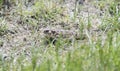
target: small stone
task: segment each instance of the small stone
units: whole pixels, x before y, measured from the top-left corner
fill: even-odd
[[[27,41],[27,38],[23,38],[23,41]]]
[[[84,4],[85,0],[76,0],[76,2],[78,2],[80,4]]]

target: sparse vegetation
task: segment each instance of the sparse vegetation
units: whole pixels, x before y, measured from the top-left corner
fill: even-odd
[[[120,5],[119,1],[111,0],[80,0],[82,1],[74,0],[40,0],[4,0],[9,2],[10,3],[3,4],[3,0],[0,0],[0,55],[0,71],[119,71],[120,69],[120,54],[119,56],[120,50]],[[10,7],[8,8],[3,8],[5,7]]]

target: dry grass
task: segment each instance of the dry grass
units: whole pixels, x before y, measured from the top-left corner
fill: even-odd
[[[30,2],[19,0],[15,0],[9,3],[13,5],[8,9],[1,8],[0,13],[1,11],[0,24],[0,71],[47,71],[45,70],[52,71],[119,71],[120,67],[119,53],[120,51],[119,47],[120,45],[120,23],[119,19],[120,17],[119,2],[115,2],[114,0],[108,1],[110,0],[102,0],[98,1],[94,0],[90,1],[86,0],[82,3],[77,3],[73,0],[57,0],[59,1],[51,0],[33,0]],[[0,1],[1,7],[2,5]]]

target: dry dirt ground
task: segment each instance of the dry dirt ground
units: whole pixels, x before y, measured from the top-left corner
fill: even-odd
[[[89,38],[87,34],[89,34],[93,36],[98,36],[102,33],[99,28],[99,25],[101,25],[102,16],[104,15],[103,11],[100,10],[97,6],[97,5],[99,1],[94,0],[94,1],[86,1],[82,3],[83,2],[77,2],[77,6],[75,8],[75,0],[65,0],[65,2],[60,5],[61,7],[65,8],[65,12],[64,10],[63,15],[67,15],[69,18],[69,19],[62,21],[64,20],[59,19],[55,22],[49,22],[48,21],[49,25],[48,24],[44,26],[42,20],[41,21],[38,26],[37,28],[33,26],[30,26],[24,22],[24,16],[21,21],[21,16],[17,13],[16,15],[14,8],[9,12],[3,17],[0,18],[3,20],[1,23],[6,24],[7,28],[7,29],[4,34],[3,33],[0,37],[0,54],[2,54],[3,58],[9,57],[11,54],[14,58],[15,57],[23,52],[27,55],[29,55],[29,47],[40,47],[45,44],[43,44],[42,38],[47,37],[53,38],[57,38],[62,35],[63,38],[72,38],[78,40],[82,42],[84,42],[84,40],[87,40],[87,42]],[[80,33],[78,30],[82,28],[78,25],[83,23],[84,24],[84,28],[86,27],[86,28],[87,29],[83,29],[83,33]],[[79,39],[79,37],[83,37],[79,34],[83,34],[85,36],[84,39]],[[30,7],[26,7],[28,8],[23,8],[23,10],[28,10],[32,8]],[[89,21],[91,24],[91,28],[87,27],[88,24]],[[77,12],[76,17],[75,15],[75,11]],[[75,21],[73,21],[73,19],[75,16]],[[96,37],[93,39],[95,40],[98,38]],[[27,19],[30,20],[32,19]],[[81,44],[80,42],[79,44]]]

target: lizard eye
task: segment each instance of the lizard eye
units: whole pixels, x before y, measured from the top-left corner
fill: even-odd
[[[55,31],[52,31],[53,34],[55,34]]]

